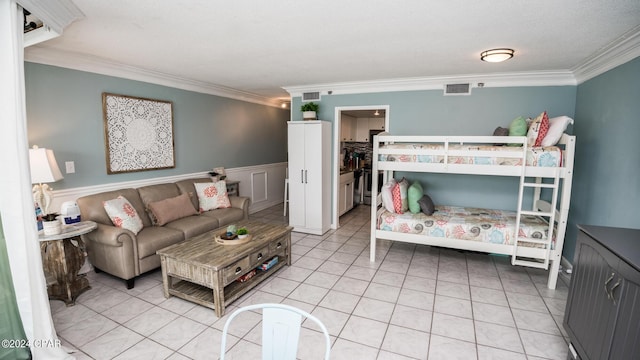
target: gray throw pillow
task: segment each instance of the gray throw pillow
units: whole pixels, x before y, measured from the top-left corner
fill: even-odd
[[[427,215],[432,215],[436,209],[432,200],[428,195],[424,195],[419,201],[418,199],[418,203],[422,212]]]
[[[509,136],[509,130],[508,128],[498,127],[494,130],[493,136]]]

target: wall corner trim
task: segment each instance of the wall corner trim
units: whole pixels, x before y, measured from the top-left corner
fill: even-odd
[[[572,69],[578,84],[580,84],[605,72],[632,60],[640,55],[640,25],[638,25],[608,45],[602,48],[590,56],[581,63]]]

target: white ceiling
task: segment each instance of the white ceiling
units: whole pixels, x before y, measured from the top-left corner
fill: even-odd
[[[289,97],[283,87],[424,77],[443,77],[464,74],[485,74],[557,71],[571,71],[623,36],[640,33],[640,1],[634,0],[348,0],[301,1],[297,0],[183,0],[72,0],[86,17],[71,24],[60,37],[26,48],[26,60],[54,64],[57,58],[62,66],[87,69],[87,63],[107,65],[117,74],[139,73],[195,83],[269,99]],[[487,63],[479,60],[479,52],[496,47],[515,48],[515,57],[503,63]]]

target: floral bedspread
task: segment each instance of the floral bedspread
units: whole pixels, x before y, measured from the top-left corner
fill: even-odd
[[[413,214],[409,212],[398,214],[386,211],[381,212],[378,218],[377,229],[382,230],[414,234],[422,234],[434,237],[443,237],[498,244],[513,244],[516,222],[516,212],[510,211],[465,207],[448,206],[435,206],[436,211],[430,216],[423,213]],[[544,239],[548,233],[548,223],[539,217],[527,215],[523,215],[518,236],[539,239]]]
[[[500,157],[499,153],[506,150],[511,151],[518,148],[505,146],[477,145],[466,145],[450,144],[448,149],[453,150],[482,151],[496,151],[496,157],[460,156],[449,156],[449,163],[458,164],[497,165],[521,165],[521,160],[519,159]],[[526,160],[526,166],[549,167],[557,167],[561,165],[562,159],[561,148],[554,146],[547,147],[533,147],[527,149]],[[440,163],[444,161],[444,156],[440,155],[426,155],[404,154],[400,150],[399,154],[379,154],[379,161],[417,162],[428,163]],[[380,149],[397,149],[401,150],[406,149],[441,150],[445,147],[441,144],[422,143],[412,144],[404,143],[406,144],[393,144],[381,146]]]

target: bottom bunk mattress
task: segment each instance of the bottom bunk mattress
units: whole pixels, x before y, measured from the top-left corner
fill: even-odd
[[[378,212],[377,229],[410,234],[420,234],[432,237],[450,238],[488,243],[512,245],[515,231],[517,213],[513,211],[497,210],[467,207],[447,206],[435,206],[435,212],[430,216],[423,213],[414,214],[409,212],[398,214],[382,209]],[[548,223],[540,217],[528,215],[523,215],[521,220],[519,236],[527,238],[542,239],[546,238],[548,233]],[[544,247],[544,244],[520,243],[519,245],[527,246]]]

